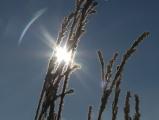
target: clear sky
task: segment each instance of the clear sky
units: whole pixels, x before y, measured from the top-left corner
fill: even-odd
[[[125,67],[122,85],[122,97],[126,94],[126,90],[130,90],[134,93],[138,93],[141,98],[141,111],[143,120],[158,120],[159,116],[159,87],[159,62],[159,15],[158,16],[159,9],[159,0],[98,0],[99,4],[97,10],[98,12],[90,18],[87,28],[87,32],[83,38],[82,38],[78,48],[77,58],[77,62],[81,64],[82,68],[74,74],[72,75],[70,86],[75,89],[75,96],[68,96],[65,102],[64,114],[63,115],[66,120],[82,120],[86,119],[88,105],[93,104],[94,106],[94,117],[99,107],[100,89],[101,91],[100,82],[100,67],[96,55],[96,50],[101,48],[104,52],[105,58],[108,61],[114,51],[119,50],[122,54],[124,51],[140,33],[147,31],[151,32],[151,36],[143,43]],[[52,37],[56,39],[59,28],[63,17],[68,14],[73,7],[74,0],[0,0],[0,120],[32,120],[34,117],[37,104],[47,67],[48,58],[51,51],[47,41],[43,35],[44,30],[51,34]],[[18,46],[18,40],[22,32],[27,24],[36,12],[43,8],[47,8],[47,11],[35,22],[34,22],[25,35],[20,46]],[[123,104],[122,98],[120,98],[120,120],[122,120]],[[103,116],[108,119],[110,117],[109,112]]]

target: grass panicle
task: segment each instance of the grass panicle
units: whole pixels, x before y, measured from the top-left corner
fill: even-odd
[[[115,85],[115,90],[114,91],[115,93],[112,105],[112,120],[116,120],[117,118],[118,108],[118,104],[120,92],[121,91],[120,86],[121,80],[121,76],[120,76]]]
[[[62,62],[59,64],[55,61],[57,61],[56,55],[55,57],[54,53],[50,59],[48,66],[48,71],[47,71],[44,83],[40,97],[34,120],[54,120],[56,116],[56,120],[60,120],[62,115],[64,100],[65,96],[73,92],[71,88],[68,92],[67,90],[69,79],[69,77],[75,69],[79,68],[79,66],[74,64],[72,61],[67,65],[66,64]],[[95,9],[98,3],[94,0],[76,0],[76,6],[74,10],[66,17],[64,19],[61,25],[61,29],[59,32],[56,43],[56,46],[60,46],[64,43],[66,46],[69,52],[71,52],[71,58],[73,59],[75,56],[76,50],[81,37],[85,31],[85,28],[88,20],[88,16],[94,13],[95,13]],[[60,102],[58,111],[55,111],[56,101],[58,97],[60,100]],[[63,83],[62,93],[58,93],[59,89],[59,83]]]
[[[74,62],[73,62],[80,39],[86,31],[86,26],[88,22],[88,17],[96,12],[96,7],[98,3],[94,0],[75,0],[75,7],[73,11],[67,16],[63,20],[56,42],[56,46],[66,45],[68,50],[71,54],[71,60],[67,66],[64,62],[58,63],[54,52],[49,61],[48,68],[45,78],[42,90],[40,96],[39,101],[34,120],[61,120],[62,116],[62,112],[64,111],[64,101],[66,96],[71,94],[75,91],[69,86],[70,75],[76,70],[80,68],[80,66]],[[97,53],[99,61],[101,66],[101,77],[103,85],[102,88],[102,94],[100,100],[99,110],[97,114],[97,120],[102,120],[102,116],[104,112],[107,108],[110,97],[113,93],[112,110],[112,120],[116,120],[118,116],[119,100],[120,95],[121,91],[121,82],[123,74],[124,67],[130,57],[131,57],[138,47],[150,33],[148,32],[144,32],[134,41],[130,48],[127,49],[120,62],[116,67],[115,64],[119,52],[115,52],[112,57],[108,62],[108,64],[105,64],[103,53],[100,49]],[[130,116],[130,101],[131,95],[128,91],[125,99],[124,116],[125,120],[132,120]],[[135,94],[135,113],[133,117],[133,120],[140,120],[139,103],[140,103],[139,96]],[[92,106],[89,106],[88,116],[88,120],[92,120]],[[60,88],[60,82],[62,85],[62,91]],[[59,104],[57,104],[57,99],[59,100]],[[114,68],[118,68],[115,71]]]
[[[102,98],[101,96],[101,102],[98,115],[98,120],[101,120],[102,119],[102,115],[104,111],[106,108],[108,100],[113,90],[116,85],[117,82],[122,75],[123,74],[123,70],[125,65],[128,60],[136,50],[137,48],[140,44],[150,33],[149,32],[145,32],[141,34],[134,42],[131,47],[126,50],[125,54],[124,54],[120,63],[117,67],[117,71],[114,73],[112,73],[112,66],[115,61],[116,58],[118,54],[116,52],[114,56],[110,61],[107,66],[107,69],[104,74],[107,77],[105,77],[107,81],[105,85],[104,83]],[[119,93],[120,95],[120,90],[116,90],[117,94],[116,92],[117,97]],[[113,113],[115,116],[114,112],[115,113],[117,112],[115,112],[117,108],[114,108],[113,106],[113,108],[114,113]],[[102,56],[104,55],[99,55],[103,53],[99,52],[98,51],[98,56]],[[113,74],[114,78],[112,79],[111,80],[112,74]],[[102,59],[104,58],[103,57],[99,57],[99,59],[103,58]],[[103,66],[103,63],[101,64],[101,60],[100,61],[101,66],[102,64]],[[117,107],[116,104],[115,106]],[[102,62],[103,61],[104,61],[103,59]]]
[[[134,97],[135,97],[135,114],[133,120],[140,120],[140,115],[141,117],[139,110],[139,106],[140,102],[139,97],[136,93]]]
[[[101,50],[100,50],[97,52],[98,54],[99,61],[101,65],[101,79],[104,80],[105,79],[104,76],[105,72],[104,67],[105,66],[104,61],[103,55]]]
[[[128,90],[125,100],[124,114],[125,118],[124,116],[125,120],[132,120],[131,116],[130,115],[130,100],[131,94]]]
[[[92,106],[89,106],[88,116],[88,120],[92,120]]]

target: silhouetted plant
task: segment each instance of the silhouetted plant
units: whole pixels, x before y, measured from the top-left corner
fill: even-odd
[[[38,105],[37,112],[36,110],[35,120],[41,120],[45,119],[50,120],[59,120],[61,119],[64,101],[65,96],[68,94],[73,92],[73,90],[67,90],[68,83],[69,79],[69,77],[73,71],[80,67],[79,66],[73,62],[78,44],[79,41],[81,37],[85,31],[85,27],[87,23],[87,19],[89,15],[95,13],[95,8],[97,4],[98,3],[93,0],[76,0],[76,6],[74,11],[67,17],[65,17],[61,26],[61,29],[58,36],[55,47],[60,47],[58,46],[64,47],[61,45],[65,44],[67,51],[71,53],[71,59],[67,65],[64,61],[63,63],[63,61],[59,63],[57,62],[56,49],[55,49],[54,53],[51,57],[48,66],[48,70],[46,74],[45,81],[42,90]],[[55,110],[55,106],[57,106],[57,99],[60,99],[59,108],[57,112]],[[59,88],[60,90],[59,83],[63,83],[62,93],[58,93]]]
[[[126,98],[125,101],[125,105],[124,110],[125,120],[132,120],[132,118],[130,116],[130,99],[131,95],[130,92],[127,92]]]
[[[119,53],[115,53],[113,57],[110,61],[106,67],[106,70],[105,69],[105,67],[103,67],[105,63],[104,64],[104,59],[101,51],[98,51],[99,60],[101,65],[102,73],[102,79],[103,79],[103,75],[104,77],[105,75],[104,80],[101,81],[103,82],[103,94],[101,98],[101,104],[99,109],[98,120],[101,120],[102,116],[103,113],[107,106],[107,103],[110,96],[112,92],[114,87],[115,87],[115,93],[114,100],[112,106],[112,120],[115,120],[118,110],[118,106],[117,106],[120,93],[121,89],[120,91],[121,75],[122,77],[124,67],[129,57],[133,56],[132,55],[136,50],[136,49],[141,42],[149,35],[149,32],[145,32],[137,38],[129,49],[126,50],[125,54],[124,54],[120,64],[116,67],[116,72],[114,73],[112,73],[112,67],[115,61],[118,54]],[[105,71],[106,72],[104,74],[103,71]],[[111,77],[114,76],[114,78]]]
[[[135,114],[133,120],[140,120],[140,116],[139,107],[139,101],[140,103],[139,97],[136,93],[134,96],[135,96]]]
[[[89,106],[88,119],[88,120],[92,120],[92,106]]]
[[[55,48],[61,46],[66,45],[67,51],[71,53],[71,59],[67,65],[64,61],[58,63],[56,53],[56,48],[53,53],[50,59],[48,66],[48,68],[45,79],[38,105],[36,113],[34,120],[59,120],[62,118],[62,114],[64,103],[65,96],[74,92],[73,88],[68,89],[69,80],[70,76],[74,71],[80,67],[80,66],[73,61],[76,54],[76,50],[81,37],[85,31],[85,28],[88,20],[88,16],[95,13],[95,9],[98,3],[94,0],[76,0],[75,8],[76,9],[67,16],[69,17],[65,17],[62,23],[56,43]],[[118,104],[121,91],[121,82],[123,74],[124,67],[127,61],[132,55],[136,50],[139,45],[149,34],[149,32],[145,32],[137,38],[129,49],[126,50],[119,65],[115,66],[116,59],[118,55],[118,52],[115,52],[113,56],[110,60],[106,66],[103,54],[101,50],[97,51],[98,55],[99,61],[101,65],[101,77],[103,86],[102,87],[102,93],[97,119],[100,120],[102,119],[103,112],[107,109],[107,105],[111,94],[113,95],[112,108],[112,120],[117,120],[118,116],[119,105]],[[132,118],[130,115],[130,99],[131,95],[128,91],[125,99],[124,116],[125,120],[132,120]],[[135,95],[135,113],[133,117],[133,120],[140,120],[139,103],[139,99],[138,95]],[[88,120],[93,120],[92,115],[92,106],[89,106],[88,116]],[[62,92],[60,94],[59,90],[60,88]],[[60,87],[60,83],[62,84],[62,88]],[[57,99],[59,99],[59,103],[58,105]],[[115,73],[113,69],[115,67]],[[55,110],[55,107],[59,109]]]

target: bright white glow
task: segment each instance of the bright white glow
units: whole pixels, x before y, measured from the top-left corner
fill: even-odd
[[[62,47],[58,46],[57,48],[56,46],[55,55],[57,59],[58,64],[59,63],[63,61],[67,64],[70,62],[71,58],[71,52],[68,52],[66,48],[67,47]]]

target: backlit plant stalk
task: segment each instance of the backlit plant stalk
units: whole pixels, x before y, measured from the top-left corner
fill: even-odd
[[[117,54],[116,52],[114,56],[112,59],[108,64],[106,68],[106,70],[104,69],[103,71],[103,67],[104,63],[103,64],[104,59],[101,51],[98,51],[99,60],[101,65],[102,72],[105,71],[105,74],[101,76],[105,76],[104,80],[102,80],[103,86],[103,91],[101,99],[101,102],[98,115],[98,120],[100,120],[102,119],[102,115],[107,106],[108,101],[111,94],[115,86],[116,86],[115,92],[115,96],[112,111],[113,117],[112,115],[112,120],[114,120],[116,119],[117,109],[117,105],[118,99],[120,92],[120,91],[118,80],[122,81],[121,80],[120,77],[122,76],[123,70],[125,65],[127,61],[132,55],[136,50],[136,49],[139,45],[149,34],[149,32],[145,32],[139,36],[134,42],[130,48],[126,50],[125,54],[124,54],[120,64],[117,66],[117,70],[116,71],[113,75],[112,70],[112,66],[115,61]],[[114,77],[112,79],[112,74]],[[118,86],[118,88],[116,87]]]
[[[67,49],[67,52],[71,52],[71,60],[67,66],[65,62],[58,63],[55,55],[56,51],[55,50],[50,60],[48,66],[48,71],[47,71],[44,83],[40,97],[35,117],[35,120],[46,120],[44,119],[51,120],[59,120],[61,119],[64,101],[65,96],[68,94],[72,93],[73,91],[72,89],[68,90],[67,89],[68,84],[69,80],[69,77],[73,71],[80,67],[74,63],[74,59],[79,40],[85,31],[86,23],[87,25],[87,20],[88,16],[94,13],[95,13],[95,8],[97,4],[98,3],[94,1],[96,0],[76,0],[76,6],[74,11],[67,17],[65,17],[61,26],[61,31],[60,29],[59,34],[56,43],[57,44],[53,47],[57,47],[59,46],[64,47],[62,46],[64,43]],[[57,112],[55,111],[56,101],[57,99],[61,99],[60,100],[59,108]],[[58,93],[60,83],[63,83],[62,93]]]
[[[74,89],[68,89],[69,81],[70,75],[71,77],[72,72],[80,67],[74,61],[75,55],[76,57],[76,52],[80,39],[85,32],[85,28],[88,21],[89,15],[95,13],[95,9],[98,3],[94,0],[76,0],[75,9],[66,17],[64,19],[61,25],[61,29],[59,32],[56,43],[53,47],[55,48],[55,49],[49,61],[47,73],[46,74],[44,83],[40,97],[36,113],[34,120],[61,120],[62,117],[62,113],[64,109],[64,102],[65,96],[74,92]],[[122,76],[125,64],[132,55],[136,50],[139,45],[149,34],[149,32],[145,32],[137,38],[129,49],[125,52],[119,65],[115,66],[115,62],[118,55],[117,51],[110,60],[106,66],[103,54],[101,50],[98,51],[98,56],[101,67],[102,90],[102,94],[100,102],[99,110],[97,116],[97,120],[102,120],[102,116],[107,107],[108,101],[113,92],[114,92],[113,100],[112,105],[112,120],[116,120],[118,113],[118,105],[121,89],[120,87],[121,85]],[[71,53],[71,59],[67,65],[63,60],[59,63],[57,60],[56,52],[56,47],[65,47],[67,48],[67,52]],[[130,96],[130,92],[127,92],[125,103],[125,107],[124,109],[125,117],[124,115],[125,120],[130,120],[132,119],[129,114],[130,112],[130,105],[129,101]],[[140,120],[139,105],[139,99],[138,95],[135,95],[135,114],[133,120]],[[88,120],[92,120],[92,107],[90,105],[88,115]],[[58,92],[60,91],[60,84],[62,84],[62,92]],[[116,68],[114,73],[113,69],[114,66]],[[57,104],[57,100],[59,100],[59,104]],[[57,109],[56,111],[55,106]]]
[[[89,106],[88,119],[88,120],[92,120],[92,106]]]
[[[124,113],[124,117],[125,119],[123,120],[132,120],[131,116],[130,115],[130,101],[131,93],[129,92],[128,91],[126,97],[125,102]]]
[[[135,114],[133,120],[140,120],[140,115],[141,117],[139,110],[139,102],[140,104],[139,96],[136,94],[134,95],[135,99]]]

